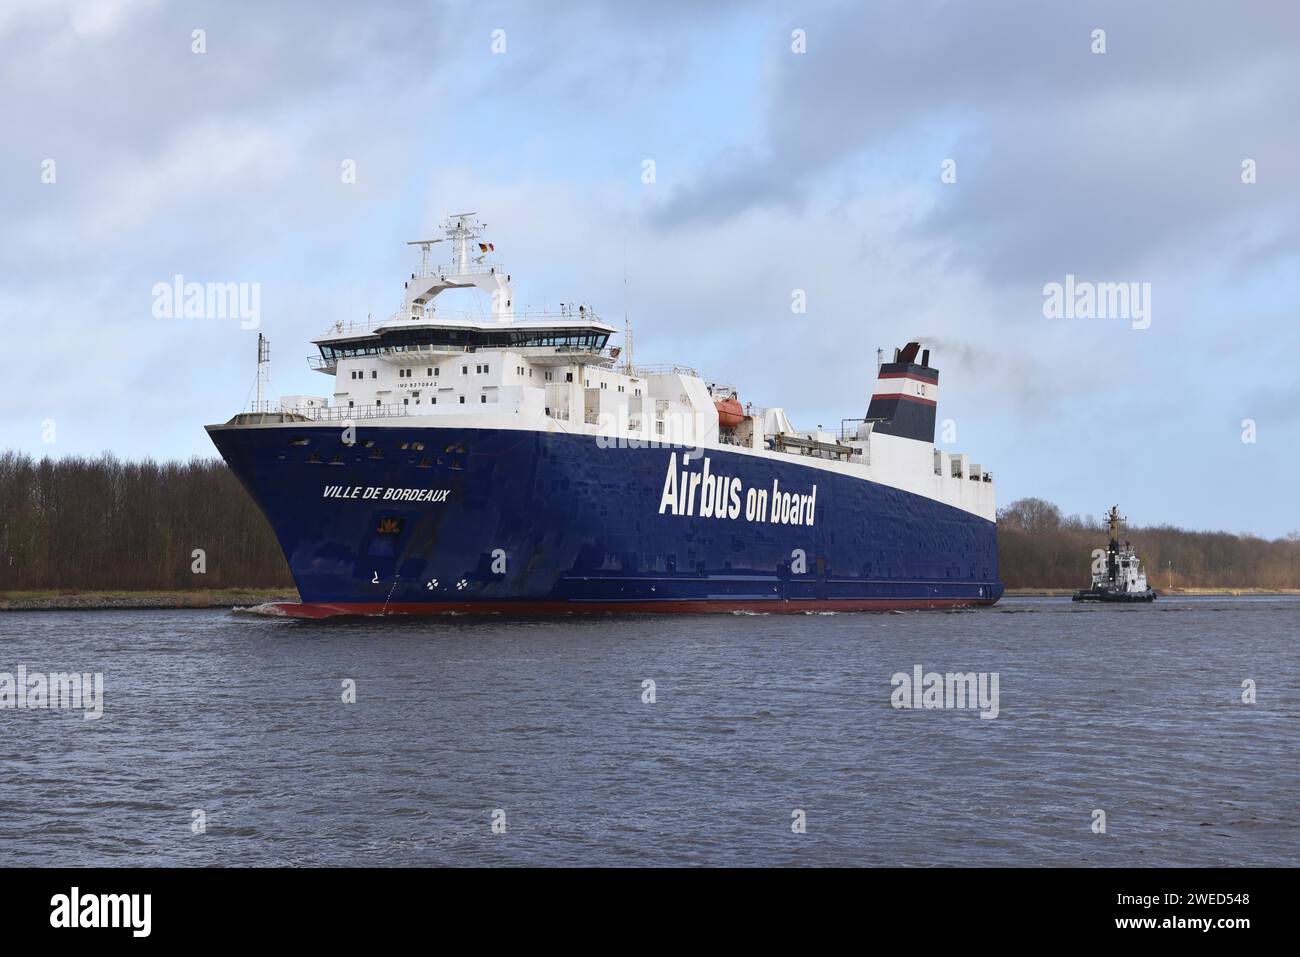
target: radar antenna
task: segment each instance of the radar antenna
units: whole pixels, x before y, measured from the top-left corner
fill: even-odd
[[[421,247],[421,275],[428,275],[429,261],[432,245],[438,243],[446,241],[445,239],[437,238],[417,241],[408,241],[407,244]]]

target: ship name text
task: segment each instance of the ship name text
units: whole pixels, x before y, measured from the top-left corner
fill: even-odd
[[[415,502],[444,502],[448,500],[451,489],[374,487],[354,486],[336,486],[326,485],[323,494],[323,498]]]

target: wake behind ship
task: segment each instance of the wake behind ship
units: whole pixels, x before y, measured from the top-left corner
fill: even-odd
[[[915,341],[881,364],[865,416],[844,420],[839,431],[797,431],[780,408],[742,405],[735,389],[706,381],[690,368],[634,366],[630,346],[609,346],[614,329],[585,306],[562,308],[559,314],[516,317],[511,276],[490,261],[495,251],[470,213],[444,223],[447,240],[421,241],[421,268],[408,279],[402,309],[389,319],[361,326],[338,324],[318,340],[312,367],[335,378],[332,397],[287,396],[273,412],[260,398],[266,352],[259,338],[259,397],[253,411],[206,428],[216,446],[273,526],[303,600],[270,609],[289,615],[391,614],[877,610],[990,605],[1000,598],[993,479],[976,463],[933,447],[939,373]],[[435,298],[452,289],[487,295],[488,315],[453,314],[435,309]],[[433,244],[451,243],[451,264],[429,265]]]

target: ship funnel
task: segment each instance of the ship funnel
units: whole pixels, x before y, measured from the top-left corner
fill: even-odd
[[[875,421],[874,432],[933,444],[938,393],[938,370],[929,367],[929,349],[920,355],[920,362],[916,361],[921,350],[920,342],[910,342],[900,349],[896,349],[894,362],[880,364],[877,379],[866,417]]]

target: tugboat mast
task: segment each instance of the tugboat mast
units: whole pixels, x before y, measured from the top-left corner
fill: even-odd
[[[1109,580],[1113,584],[1118,580],[1118,553],[1119,549],[1118,534],[1119,523],[1123,520],[1119,515],[1117,505],[1113,505],[1109,513],[1109,539],[1107,563]]]

